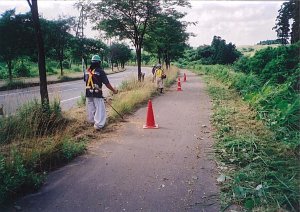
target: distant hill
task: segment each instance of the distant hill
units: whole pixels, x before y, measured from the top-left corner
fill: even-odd
[[[237,46],[237,50],[241,52],[244,56],[250,56],[250,57],[254,55],[256,51],[269,47],[275,47],[273,48],[280,46],[280,44],[272,44],[270,45],[245,45]]]

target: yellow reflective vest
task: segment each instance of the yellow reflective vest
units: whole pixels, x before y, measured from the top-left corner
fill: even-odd
[[[161,78],[163,72],[162,69],[156,69],[155,75],[157,78]]]

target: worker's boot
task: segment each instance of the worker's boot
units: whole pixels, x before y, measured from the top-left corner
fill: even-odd
[[[163,93],[163,88],[160,88],[160,93]]]

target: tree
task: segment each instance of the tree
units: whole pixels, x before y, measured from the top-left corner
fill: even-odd
[[[102,1],[93,5],[91,15],[92,20],[96,21],[100,21],[97,28],[106,32],[109,37],[113,36],[117,36],[121,39],[130,39],[135,48],[137,56],[138,70],[138,79],[141,80],[141,51],[144,39],[144,35],[149,22],[151,18],[155,17],[160,9],[159,4],[159,0],[138,0],[134,1],[132,0],[128,1],[122,0],[118,1],[112,0],[105,0],[107,1]]]
[[[287,44],[290,37],[291,37],[291,43],[295,43],[300,40],[299,39],[299,14],[300,8],[299,6],[300,2],[297,0],[289,0],[288,2],[284,2],[281,7],[279,11],[278,10],[279,13],[276,19],[276,23],[274,28],[277,33],[277,37],[280,38],[282,44]],[[292,20],[292,26],[290,30],[290,27],[290,20]]]
[[[239,58],[241,54],[237,51],[235,45],[231,43],[228,44],[227,45],[225,40],[218,36],[214,36],[211,45],[213,52],[212,60],[213,64],[232,64],[235,60]]]
[[[61,73],[61,76],[63,76],[63,63],[65,56],[65,50],[67,46],[69,40],[71,36],[68,32],[74,24],[74,19],[72,18],[59,18],[58,20],[52,21],[46,21],[44,25],[45,32],[44,34],[45,42],[45,46],[47,46],[49,56],[59,61]]]
[[[2,60],[6,62],[8,68],[8,72],[9,80],[11,81],[13,76],[12,75],[12,69],[13,67],[12,62],[17,59],[29,52],[32,48],[32,44],[31,39],[32,38],[31,25],[29,18],[29,14],[20,14],[16,15],[14,10],[9,10],[1,15],[0,22],[0,56]]]
[[[92,4],[91,10],[90,17],[93,21],[98,22],[96,28],[100,30],[104,30],[109,37],[118,37],[122,40],[123,39],[129,39],[132,43],[134,45],[137,57],[138,69],[138,80],[141,81],[141,50],[143,46],[145,33],[150,21],[155,18],[162,10],[162,6],[159,0],[117,0],[119,1],[111,0],[103,0],[98,3]],[[175,5],[185,5],[187,1],[183,0],[164,0],[165,6],[170,8]]]
[[[188,40],[189,34],[185,32],[187,24],[183,22],[177,21],[185,15],[180,13],[176,13],[170,14],[166,13],[164,14],[158,15],[156,19],[151,22],[147,31],[145,38],[145,50],[152,53],[156,53],[158,58],[159,63],[161,63],[161,59],[162,57],[168,69],[170,65],[170,61],[177,58],[182,55],[186,46],[185,42]]]
[[[125,44],[113,43],[110,48],[110,55],[112,67],[112,71],[113,69],[113,64],[115,63],[117,67],[120,62],[122,68],[124,68],[125,64],[131,57],[131,51],[129,47]]]
[[[40,82],[40,93],[42,105],[46,108],[50,107],[49,106],[49,99],[47,87],[46,67],[45,58],[44,44],[43,37],[40,25],[39,17],[37,0],[27,0],[29,6],[31,10],[33,24],[34,26],[36,38],[36,42],[38,50],[38,63]]]
[[[290,10],[291,16],[290,16],[293,21],[291,31],[291,43],[295,43],[299,41],[300,37],[299,26],[300,28],[300,20],[299,22],[300,14],[300,2],[297,0],[292,0],[294,1],[290,1]]]

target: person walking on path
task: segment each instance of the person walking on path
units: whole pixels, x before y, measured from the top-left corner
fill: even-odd
[[[106,110],[104,100],[103,98],[102,85],[103,84],[115,94],[117,94],[119,90],[114,89],[111,85],[108,79],[106,74],[101,66],[101,58],[97,55],[93,55],[90,66],[85,73],[84,80],[86,83],[86,94],[87,116],[87,122],[94,124],[94,128],[97,130],[103,128],[106,122]]]
[[[157,64],[156,68],[157,66],[157,69],[155,71],[155,77],[157,85],[157,89],[160,90],[160,93],[163,93],[163,80],[165,75],[163,69],[161,68],[161,64]]]

